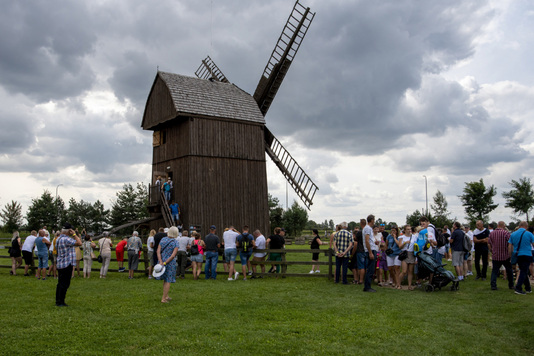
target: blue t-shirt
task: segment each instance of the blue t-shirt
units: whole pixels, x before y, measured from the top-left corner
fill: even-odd
[[[534,243],[534,236],[530,231],[526,231],[523,227],[512,233],[508,242],[513,245],[513,253],[518,252],[517,255],[520,256],[532,256],[532,243]],[[521,239],[521,244],[519,247],[518,245]],[[521,237],[522,234],[522,239]]]
[[[387,238],[388,248],[391,248],[393,251],[394,252],[390,255],[388,256],[397,256],[400,254],[401,250],[398,246],[393,236],[389,234]]]
[[[176,215],[180,214],[179,213],[179,205],[176,203],[170,205],[171,213],[171,214]]]
[[[48,254],[48,249],[47,245],[43,242],[43,238],[45,237],[37,237],[35,241],[35,243],[37,250],[38,255],[39,255],[43,256]]]
[[[167,182],[165,182],[163,186],[165,192],[166,191],[170,191],[171,189],[171,185]]]

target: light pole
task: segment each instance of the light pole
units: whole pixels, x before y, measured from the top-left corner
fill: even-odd
[[[423,176],[425,179],[425,193],[426,209],[425,216],[429,217],[428,216],[428,196],[427,183],[427,179],[426,175],[423,175]]]
[[[60,219],[59,215],[59,211],[58,196],[58,190],[59,186],[61,186],[64,184],[58,184],[56,187],[56,203],[57,215],[57,219],[58,229],[60,224],[59,218]]]

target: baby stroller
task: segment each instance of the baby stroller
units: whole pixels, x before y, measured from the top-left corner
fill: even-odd
[[[418,259],[418,277],[422,279],[428,277],[432,272],[433,274],[432,282],[426,285],[425,288],[426,292],[431,292],[435,290],[440,290],[451,282],[452,282],[450,289],[452,291],[457,291],[459,288],[459,281],[451,272],[447,270],[441,265],[431,256],[425,253],[418,253],[417,257]]]

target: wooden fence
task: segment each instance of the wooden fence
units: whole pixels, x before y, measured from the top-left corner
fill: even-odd
[[[263,250],[254,250],[254,252],[277,253],[281,253],[282,261],[271,261],[267,260],[263,262],[252,261],[252,257],[250,260],[251,264],[256,265],[264,264],[268,269],[272,265],[281,265],[281,271],[280,275],[284,277],[326,277],[332,280],[335,267],[335,255],[332,249],[286,249],[276,250],[267,249]],[[311,265],[327,266],[328,273],[294,273],[288,272],[288,266]],[[149,265],[148,252],[145,246],[142,251],[142,256],[139,263],[144,263],[144,269],[138,269],[137,272],[143,272],[148,276],[148,269]],[[11,258],[5,253],[0,253],[0,268],[11,268]],[[310,257],[305,261],[300,261],[286,260],[287,253],[296,254]],[[327,261],[312,262],[310,254],[319,253],[327,257]],[[256,267],[256,272],[253,276],[270,276],[274,274],[258,272]],[[31,267],[31,274],[35,274],[35,261],[38,258],[34,256]],[[124,257],[124,265],[127,269],[128,258]],[[218,266],[222,265],[225,262],[219,257]],[[118,269],[113,269],[109,268],[107,272],[118,272]],[[236,259],[235,264],[240,266],[240,260]],[[92,268],[91,271],[100,271],[100,268]],[[8,246],[0,246],[2,248],[7,252]],[[220,249],[219,256],[221,256],[224,249]],[[191,270],[187,269],[186,273],[191,274]],[[80,269],[83,270],[83,259]],[[116,258],[110,262],[117,262]],[[24,265],[18,269],[24,269]],[[96,258],[92,260],[97,263]],[[115,247],[111,249],[115,252]],[[96,253],[99,249],[94,249]],[[3,261],[9,262],[7,265]],[[204,272],[202,267],[202,273]]]

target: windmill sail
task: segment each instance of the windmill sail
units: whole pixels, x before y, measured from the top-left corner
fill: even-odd
[[[306,207],[309,209],[313,202],[312,202],[318,187],[310,178],[275,136],[265,127],[264,131],[266,147],[266,151],[273,161],[284,175]]]
[[[267,64],[254,94],[254,98],[258,104],[263,115],[266,114],[303,40],[316,13],[311,13],[309,8],[302,6],[297,0]]]
[[[206,59],[202,60],[201,64],[197,70],[196,69],[195,74],[198,78],[205,79],[213,79],[222,82],[229,83],[229,82],[222,72],[208,55]]]

